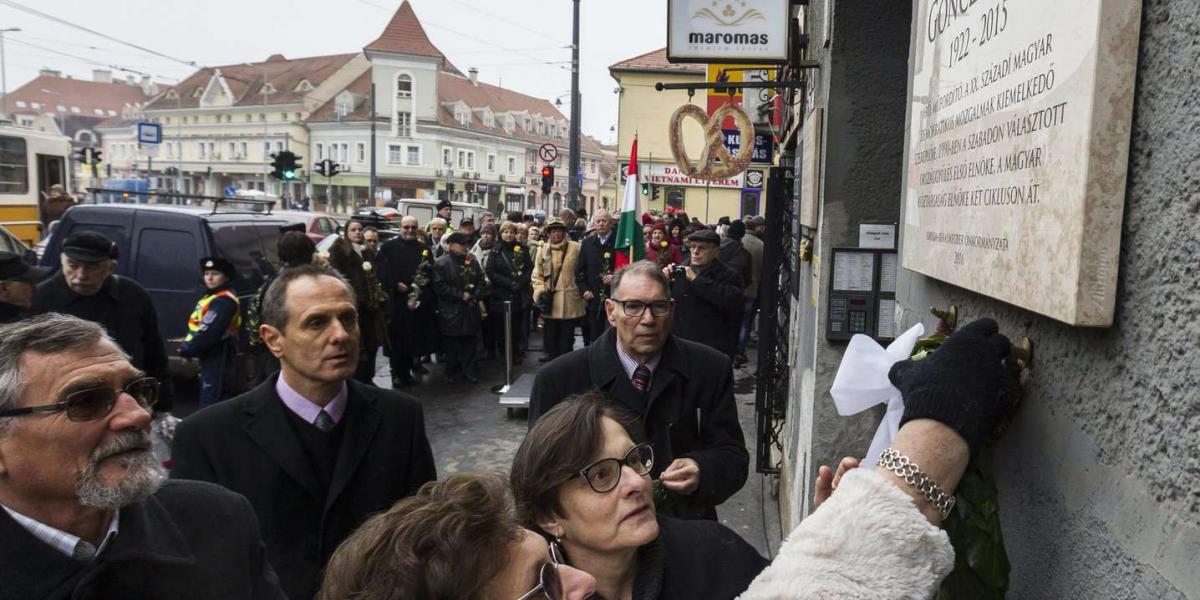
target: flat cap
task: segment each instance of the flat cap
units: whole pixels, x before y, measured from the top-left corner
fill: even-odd
[[[38,283],[51,273],[50,269],[32,266],[24,261],[21,255],[7,251],[0,251],[0,281],[14,281],[30,283]]]
[[[462,225],[469,224],[474,225],[474,219],[471,217],[467,216],[467,217],[462,218],[459,223],[460,227]]]
[[[62,245],[62,253],[72,259],[85,262],[97,262],[109,259],[115,259],[119,257],[119,249],[116,243],[99,233],[91,231],[84,231],[72,234],[65,239]]]
[[[687,240],[693,242],[710,243],[716,245],[720,245],[721,239],[719,235],[714,231],[709,229],[702,229],[696,231],[688,236]]]
[[[443,242],[448,245],[453,244],[468,244],[470,239],[467,235],[457,231],[449,234],[443,239]]]
[[[553,228],[561,228],[565,230],[566,226],[562,219],[556,217],[552,217],[547,220],[543,228],[543,229],[548,231]]]

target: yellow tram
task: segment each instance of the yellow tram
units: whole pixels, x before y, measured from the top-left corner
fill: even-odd
[[[4,123],[0,127],[0,224],[25,243],[31,246],[41,239],[43,228],[41,203],[52,185],[61,184],[67,191],[71,191],[71,143],[69,137]]]

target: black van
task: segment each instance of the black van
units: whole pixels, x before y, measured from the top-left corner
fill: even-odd
[[[199,264],[204,256],[221,256],[232,262],[239,272],[234,287],[244,310],[266,277],[274,273],[278,264],[277,245],[281,226],[289,224],[287,217],[254,212],[215,212],[211,209],[148,204],[82,204],[70,208],[58,223],[41,259],[42,266],[60,269],[60,242],[73,233],[83,231],[99,232],[118,244],[120,251],[116,273],[136,280],[148,291],[156,310],[160,329],[165,338],[173,373],[192,375],[177,354],[178,346],[187,332],[186,322],[197,301],[203,294]],[[242,368],[253,363],[242,358],[246,347],[244,336],[239,349],[237,388],[242,389],[259,375]]]

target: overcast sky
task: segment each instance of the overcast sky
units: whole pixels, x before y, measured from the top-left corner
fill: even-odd
[[[273,52],[292,58],[359,51],[380,34],[400,0],[116,0],[11,0],[20,4],[172,57],[206,66],[263,60]],[[563,97],[563,113],[569,117],[571,0],[410,0],[434,44],[459,68],[479,67],[481,80],[542,98]],[[583,131],[607,143],[614,139],[610,129],[617,121],[616,82],[608,75],[608,65],[666,45],[666,0],[581,0],[581,77]],[[90,78],[92,69],[112,65],[152,74],[169,81],[180,80],[195,69],[0,3],[0,28],[19,27],[22,31],[4,35],[8,86],[12,90],[33,78],[40,67],[49,67],[77,77]]]

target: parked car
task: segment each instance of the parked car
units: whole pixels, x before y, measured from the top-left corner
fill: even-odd
[[[40,261],[43,266],[59,268],[62,240],[77,231],[96,231],[115,241],[120,249],[116,272],[139,282],[148,292],[154,305],[171,360],[172,373],[194,376],[194,365],[177,357],[178,346],[187,332],[186,322],[196,302],[203,293],[199,269],[201,257],[217,255],[231,261],[239,272],[234,287],[244,311],[263,281],[276,271],[278,263],[277,244],[281,227],[290,222],[280,215],[252,212],[226,212],[207,209],[146,204],[86,204],[73,207],[60,221]],[[259,377],[246,351],[244,335],[238,350],[236,389],[244,390]]]
[[[397,201],[396,209],[401,216],[415,216],[422,225],[428,223],[436,214],[437,200],[404,198]],[[465,217],[471,217],[477,224],[485,209],[482,205],[452,202],[450,228],[456,228],[461,220]]]
[[[340,222],[326,213],[302,211],[274,211],[273,214],[282,217],[292,224],[304,223],[306,235],[316,244],[330,235],[339,231]]]
[[[37,258],[33,251],[12,233],[2,225],[0,225],[0,250],[11,252],[23,256],[26,261],[36,265]]]

